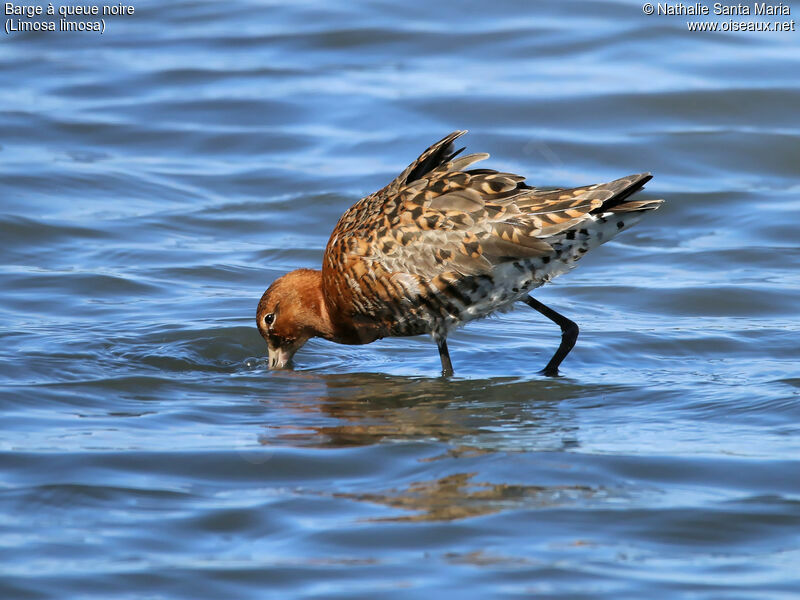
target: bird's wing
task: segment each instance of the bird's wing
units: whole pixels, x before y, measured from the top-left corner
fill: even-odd
[[[454,141],[466,133],[466,130],[457,130],[446,136],[428,148],[399,175],[389,184],[375,194],[382,195],[390,195],[397,192],[403,187],[420,179],[433,170],[441,167],[449,162],[456,156],[463,151],[463,147],[457,150],[454,149]]]
[[[458,130],[434,144],[387,186],[357,203],[343,215],[331,236],[326,252],[323,270],[330,278],[349,281],[348,286],[329,284],[329,288],[339,292],[346,287],[365,287],[386,300],[417,286],[447,285],[461,278],[488,275],[501,263],[546,256],[555,252],[548,240],[567,229],[580,228],[583,222],[609,210],[626,210],[626,199],[650,178],[649,174],[634,175],[607,183],[571,189],[533,188],[525,184],[523,176],[486,169],[470,168],[472,164],[488,157],[485,153],[457,157],[452,142],[465,132]],[[394,282],[384,290],[384,282]]]
[[[577,188],[545,191],[526,186],[521,176],[484,169],[464,170],[472,164],[489,156],[485,154],[472,154],[444,163],[423,178],[401,188],[396,196],[386,201],[377,227],[369,233],[368,244],[371,254],[387,271],[410,273],[429,280],[447,271],[462,275],[489,274],[499,263],[548,255],[554,252],[548,240],[567,229],[580,228],[583,222],[607,211],[641,209],[624,200],[651,178],[648,174],[628,176],[609,183]]]

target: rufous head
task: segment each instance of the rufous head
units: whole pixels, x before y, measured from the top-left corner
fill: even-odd
[[[258,331],[268,344],[269,366],[272,370],[286,368],[294,354],[313,336],[326,336],[329,326],[321,288],[321,272],[309,269],[297,269],[275,280],[264,293],[258,305],[256,318]]]

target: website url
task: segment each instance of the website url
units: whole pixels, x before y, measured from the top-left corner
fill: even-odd
[[[688,30],[702,32],[706,31],[711,32],[765,31],[774,32],[796,31],[795,20],[788,21],[758,22],[729,20],[727,21],[693,22],[687,22]]]

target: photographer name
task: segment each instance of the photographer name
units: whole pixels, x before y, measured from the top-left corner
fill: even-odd
[[[724,4],[717,2],[710,7],[702,3],[686,4],[681,2],[676,4],[664,3],[657,3],[656,14],[661,15],[676,15],[699,16],[712,14],[716,15],[737,16],[787,16],[791,14],[790,6],[782,3],[774,4],[763,3],[745,4]]]

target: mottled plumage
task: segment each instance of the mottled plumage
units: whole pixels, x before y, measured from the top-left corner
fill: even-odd
[[[326,330],[312,333],[342,343],[358,344],[389,336],[403,336],[431,333],[439,343],[445,373],[450,369],[445,340],[451,329],[522,300],[545,314],[545,308],[566,323],[572,323],[527,297],[528,292],[570,268],[588,251],[638,221],[644,213],[660,206],[661,200],[632,201],[628,199],[652,177],[647,173],[628,176],[608,183],[570,189],[537,188],[526,185],[524,176],[472,167],[489,154],[459,155],[452,143],[466,132],[457,130],[433,145],[384,188],[360,200],[342,215],[330,238],[323,258],[322,272],[306,272],[304,279],[317,278]],[[279,285],[273,284],[262,298],[257,316],[259,329],[273,349],[282,346],[277,333],[281,317]],[[271,314],[275,325],[268,326],[263,319]],[[288,360],[271,360],[277,367]],[[297,345],[283,353],[290,357]]]

